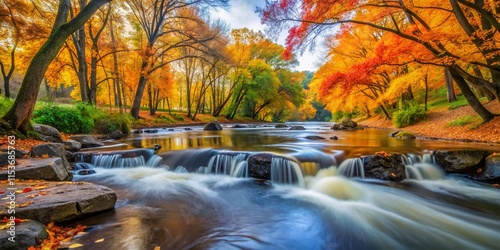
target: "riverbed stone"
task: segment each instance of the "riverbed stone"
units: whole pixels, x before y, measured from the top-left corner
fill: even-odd
[[[297,125],[296,126],[292,126],[289,130],[306,130],[303,126]]]
[[[74,135],[69,138],[71,139],[80,142],[82,146],[82,148],[88,148],[104,146],[104,143],[96,139],[94,136],[90,135]]]
[[[394,133],[394,137],[398,139],[415,139],[416,137],[413,133],[406,131],[398,131],[395,135]]]
[[[82,148],[82,144],[80,142],[70,139],[66,140],[63,141],[63,142],[65,150],[73,152],[77,152],[78,151]]]
[[[107,136],[110,139],[118,140],[123,138],[124,137],[124,133],[120,130],[116,130],[112,132]]]
[[[223,129],[221,125],[218,121],[213,121],[209,123],[208,123],[204,126],[203,130],[208,131],[218,131]]]
[[[20,223],[16,223],[15,228],[15,242],[9,241],[8,237],[12,237],[8,232],[9,229],[0,230],[0,243],[1,249],[6,250],[10,250],[27,249],[31,246],[36,246],[40,244],[43,240],[48,238],[48,234],[43,224],[37,221],[32,220]]]
[[[288,125],[281,123],[277,124],[276,123],[275,128],[288,128]]]
[[[311,140],[324,140],[325,138],[320,136],[310,135],[308,136],[307,136],[304,138]]]
[[[58,143],[62,143],[63,141],[60,133],[56,128],[46,125],[40,124],[36,124],[32,126],[36,132],[38,132],[42,141]]]
[[[48,144],[43,144],[37,145],[32,148],[30,153],[32,157],[57,157],[61,158],[63,165],[66,169],[70,169],[70,165],[67,160],[66,156],[66,152],[63,144],[61,143],[46,143]]]
[[[248,176],[253,178],[270,180],[271,178],[271,166],[273,155],[268,153],[260,153],[249,156],[247,160],[248,164]]]
[[[402,162],[402,155],[396,153],[392,154],[386,153],[381,154],[377,154],[366,156],[362,158],[363,160],[365,175],[366,178],[374,178],[383,180],[394,181],[398,182],[404,180],[406,177],[404,164]]]
[[[61,158],[27,158],[18,160],[18,165],[15,166],[15,179],[34,180],[41,180],[58,181],[71,180],[72,176],[62,162]],[[4,170],[0,170],[0,179],[5,180],[8,178],[9,174],[8,169]]]
[[[475,179],[482,181],[491,182],[500,182],[500,153],[495,153],[485,158],[485,163],[484,168],[481,168],[481,170],[477,177]]]
[[[235,124],[237,125],[232,126],[232,128],[248,128],[248,126],[239,124]]]
[[[25,204],[16,208],[16,218],[37,220],[42,223],[57,222],[67,221],[83,217],[104,211],[113,209],[117,198],[115,192],[107,187],[84,182],[27,182],[17,181],[16,186],[17,190],[25,190],[30,189],[28,192],[16,193],[16,204]],[[0,219],[8,215],[8,210],[4,207],[0,207]],[[8,184],[3,182],[0,186],[0,190],[6,190]],[[0,195],[0,199],[7,197],[8,192]]]
[[[444,150],[433,151],[432,154],[435,158],[437,164],[442,167],[445,172],[450,173],[457,173],[472,172],[481,166],[483,161],[487,154],[487,152],[483,150],[460,150],[456,151]]]

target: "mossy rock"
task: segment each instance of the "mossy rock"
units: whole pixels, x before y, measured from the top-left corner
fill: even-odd
[[[406,131],[399,131],[398,133],[394,135],[395,138],[400,139],[415,139],[416,137],[413,133]]]

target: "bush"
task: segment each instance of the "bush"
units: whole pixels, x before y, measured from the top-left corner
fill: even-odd
[[[108,134],[114,131],[119,130],[126,135],[130,134],[131,129],[131,125],[133,121],[131,114],[115,113],[112,114],[106,114],[97,118],[94,122],[94,133],[101,134]]]
[[[177,114],[173,114],[171,115],[175,120],[180,121],[185,121],[185,118],[181,115]]]
[[[175,123],[175,120],[170,117],[171,116],[165,115],[159,115],[154,118],[153,122],[159,124],[171,124]]]
[[[33,122],[48,125],[54,127],[62,132],[74,134],[85,133],[91,133],[93,128],[93,121],[91,118],[83,116],[78,109],[69,107],[64,107],[52,105],[47,105],[35,111],[33,117]]]
[[[344,114],[342,111],[338,111],[334,113],[332,113],[332,119],[334,122],[338,122],[339,121],[343,118]]]
[[[394,126],[398,128],[405,127],[416,123],[422,120],[426,117],[425,109],[422,106],[415,102],[401,102],[399,103],[399,107],[398,111],[394,112],[392,118]]]

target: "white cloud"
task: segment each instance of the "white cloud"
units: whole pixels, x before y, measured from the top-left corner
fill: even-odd
[[[265,5],[265,0],[230,0],[230,7],[228,11],[224,10],[213,11],[212,13],[214,17],[225,21],[231,29],[248,28],[256,31],[260,31],[264,32],[265,28],[255,10],[257,6],[262,7]],[[313,52],[307,51],[302,55],[298,55],[298,60],[300,64],[294,69],[301,71],[307,70],[309,71],[313,71],[317,70],[320,56],[320,50],[316,50]],[[283,31],[278,40],[278,43],[283,45],[286,37],[286,31]]]

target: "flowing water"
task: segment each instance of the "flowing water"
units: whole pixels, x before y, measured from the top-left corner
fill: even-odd
[[[241,129],[226,129],[216,132],[203,132],[199,127],[187,132],[180,128],[173,131],[162,130],[157,134],[144,134],[122,141],[129,148],[153,147],[154,143],[162,146],[159,154],[123,157],[111,154],[93,157],[91,166],[97,174],[75,177],[76,181],[87,181],[108,186],[117,192],[118,198],[115,210],[83,220],[84,224],[93,226],[87,234],[75,238],[71,243],[81,243],[87,249],[159,249],[497,249],[500,244],[500,191],[488,185],[468,180],[459,176],[445,176],[427,153],[429,150],[455,148],[480,148],[500,152],[498,145],[476,144],[418,140],[397,140],[387,136],[388,131],[370,130],[342,132],[328,130],[328,123],[306,124],[307,131],[293,131],[264,127]],[[404,160],[408,178],[399,184],[366,179],[358,156],[383,150],[405,153]],[[271,162],[271,181],[248,179],[248,157],[258,152],[271,152],[276,155]],[[308,135],[323,136],[325,140],[307,140]],[[329,140],[335,134],[340,140]]]

